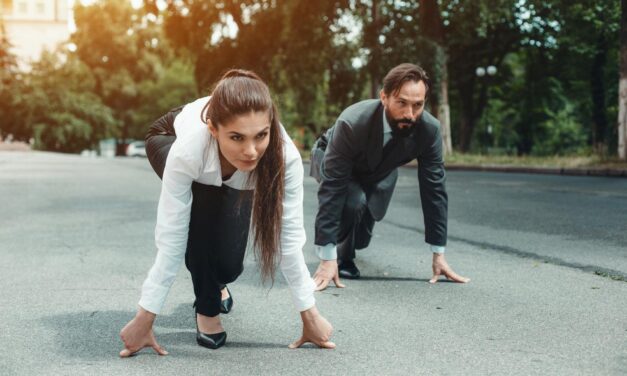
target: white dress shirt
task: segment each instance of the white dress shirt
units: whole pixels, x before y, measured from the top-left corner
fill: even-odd
[[[315,252],[319,259],[324,260],[333,260],[337,259],[337,244],[330,243],[322,246],[320,245],[315,245]],[[392,130],[390,126],[384,111],[383,116],[383,147],[391,140],[392,136]],[[432,245],[427,243],[433,253],[438,253],[442,254],[445,253],[445,247],[443,246]]]
[[[159,201],[155,236],[157,251],[156,259],[143,285],[139,305],[148,311],[159,315],[167,295],[185,256],[192,202],[191,182],[209,185],[220,186],[224,184],[237,190],[253,190],[255,185],[247,184],[248,173],[237,170],[229,179],[223,181],[221,171],[217,141],[212,136],[207,125],[201,119],[201,112],[210,97],[203,97],[185,106],[175,119],[174,126],[177,137],[169,152],[164,170],[161,194]],[[281,125],[281,133],[284,140],[285,176],[285,187],[282,222],[280,268],[290,288],[294,304],[299,311],[307,310],[315,305],[314,293],[315,285],[305,264],[302,248],[306,240],[303,219],[303,166],[299,152]]]

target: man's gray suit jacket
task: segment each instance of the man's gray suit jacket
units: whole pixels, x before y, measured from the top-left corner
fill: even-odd
[[[375,220],[380,221],[386,212],[394,190],[397,174],[397,168],[416,158],[418,162],[418,178],[425,228],[425,239],[428,244],[446,246],[447,232],[447,194],[445,188],[445,172],[442,154],[442,144],[439,121],[425,110],[410,137],[389,140],[384,156],[383,137],[383,106],[380,100],[371,99],[356,103],[343,111],[332,128],[319,138],[314,145],[312,150],[310,175],[316,178],[320,183],[318,192],[319,206],[315,227],[315,244],[323,246],[329,244],[337,244],[341,216],[347,198],[348,186],[351,181],[355,181],[363,187],[368,199],[368,207]]]

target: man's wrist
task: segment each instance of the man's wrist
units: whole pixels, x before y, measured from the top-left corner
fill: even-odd
[[[335,244],[331,243],[328,244],[323,246],[317,245],[315,247],[315,251],[318,258],[325,261],[333,260],[337,259],[337,248]]]
[[[445,252],[446,247],[445,246],[431,245],[430,243],[430,248],[433,253],[436,254],[444,254]]]

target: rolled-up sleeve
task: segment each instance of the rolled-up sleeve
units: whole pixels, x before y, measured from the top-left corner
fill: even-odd
[[[179,150],[175,142],[168,156],[163,177],[162,189],[159,201],[155,237],[157,252],[156,259],[143,284],[141,298],[138,304],[148,311],[157,314],[162,310],[166,297],[184,258],[187,242],[192,200],[191,185],[200,173],[200,161],[195,160]]]
[[[315,286],[305,262],[302,250],[306,240],[303,218],[303,178],[304,170],[300,156],[288,159],[286,166],[281,239],[281,253],[280,268],[290,288],[294,304],[299,311],[304,311],[314,306],[315,302],[314,294]]]

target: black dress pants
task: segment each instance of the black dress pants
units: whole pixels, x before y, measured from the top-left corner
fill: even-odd
[[[347,198],[343,209],[338,237],[337,251],[338,255],[338,261],[348,261],[355,259],[355,249],[365,249],[370,242],[375,221],[368,207],[369,190],[357,182],[351,181],[348,186]]]
[[[219,186],[204,185],[194,182],[191,188],[193,197],[189,227],[188,240],[185,257],[185,264],[191,275],[196,299],[195,304],[197,313],[213,317],[220,313],[221,291],[225,284],[233,282],[243,272],[243,263],[248,237],[252,206],[253,190],[236,190],[225,185]],[[179,108],[171,111],[153,123],[146,137],[146,149],[149,162],[159,177],[162,178],[169,150],[176,137],[173,125],[174,119],[181,109]]]

